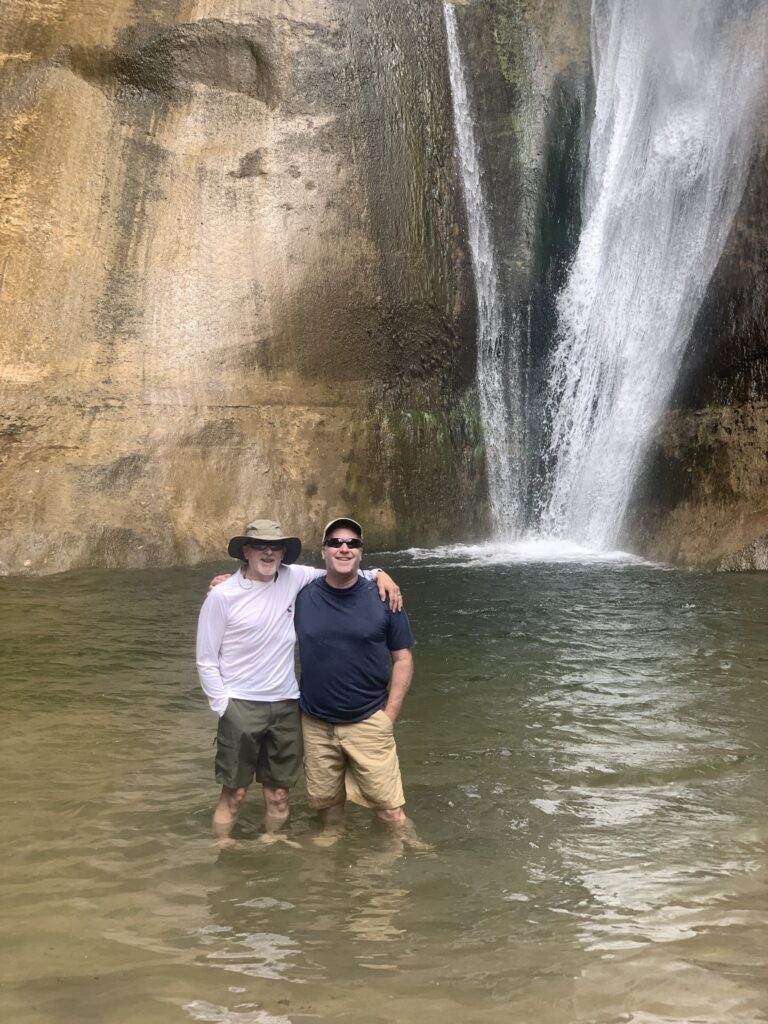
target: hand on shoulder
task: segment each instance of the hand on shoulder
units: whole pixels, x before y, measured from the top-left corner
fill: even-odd
[[[230,579],[233,574],[220,574],[213,578],[210,582],[208,588],[208,592],[220,584]]]

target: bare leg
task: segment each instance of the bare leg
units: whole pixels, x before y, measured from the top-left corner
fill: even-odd
[[[387,809],[376,809],[375,812],[378,818],[393,828],[399,828],[407,822],[408,820],[402,807]]]
[[[264,785],[263,792],[266,811],[264,821],[265,831],[271,833],[279,831],[287,822],[289,815],[289,790],[282,787],[277,788]]]
[[[221,841],[229,838],[232,831],[238,820],[240,808],[247,792],[245,787],[234,789],[223,786],[221,793],[213,814],[213,822],[214,832]]]
[[[417,851],[427,853],[433,853],[433,847],[419,838],[412,820],[406,817],[403,807],[387,809],[376,809],[374,814],[383,822],[408,846]]]
[[[319,814],[325,826],[340,824],[343,819],[344,815],[345,802],[343,800],[341,803],[322,809]]]
[[[338,840],[342,832],[344,816],[345,802],[343,802],[321,810],[319,812],[323,825],[323,830],[321,834],[315,837],[314,841],[316,845],[323,847],[329,847],[335,844]]]

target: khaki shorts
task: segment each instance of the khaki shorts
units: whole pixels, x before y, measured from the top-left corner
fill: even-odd
[[[284,700],[272,702],[254,701],[231,698],[223,715],[219,720],[215,769],[216,780],[222,785],[234,789],[249,786],[255,777],[257,782],[273,788],[290,788],[294,786],[301,771],[302,749],[298,704],[298,700]]]
[[[362,722],[346,724],[331,724],[301,713],[304,748],[304,763],[308,802],[317,811],[343,803],[345,798],[363,806],[378,809],[400,808],[405,802],[392,722],[381,709]]]

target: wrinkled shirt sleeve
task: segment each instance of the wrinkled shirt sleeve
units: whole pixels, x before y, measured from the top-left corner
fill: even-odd
[[[219,653],[226,628],[227,620],[225,603],[214,589],[207,597],[201,609],[198,622],[196,649],[196,664],[201,686],[207,697],[211,708],[219,717],[223,715],[228,703],[228,695],[221,676],[219,664]]]

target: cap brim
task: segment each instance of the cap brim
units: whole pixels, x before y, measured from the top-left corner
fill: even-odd
[[[336,528],[345,527],[350,527],[356,532],[361,539],[363,538],[363,533],[361,525],[356,521],[349,517],[339,517],[329,522],[325,527],[323,531],[323,543],[325,543],[329,533]]]

